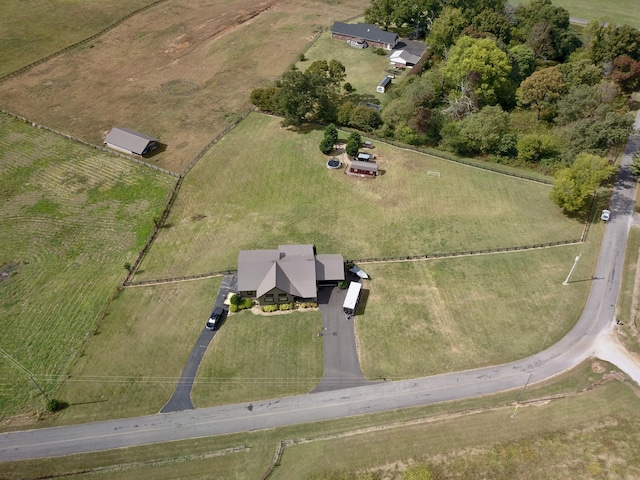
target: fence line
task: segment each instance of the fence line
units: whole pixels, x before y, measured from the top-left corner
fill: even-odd
[[[238,273],[236,270],[222,270],[224,271],[211,272],[207,273],[176,277],[156,279],[135,281],[129,281],[123,284],[124,286],[129,287],[142,286],[155,285],[179,282],[199,279],[219,277],[228,274]]]
[[[227,134],[246,118],[251,112],[255,110],[255,107],[252,107],[243,112],[240,116],[213,139],[194,157],[183,171],[181,175],[183,177],[187,175],[190,171],[197,163],[208,151],[215,144],[223,138]]]
[[[476,162],[464,159],[437,149],[432,148],[415,146],[377,137],[371,132],[364,132],[344,126],[342,126],[338,129],[347,132],[356,132],[369,138],[373,139],[377,142],[383,143],[404,149],[413,151],[456,163],[504,175],[518,178],[547,185],[553,185],[553,181],[548,179],[540,178],[506,170],[484,163]]]
[[[176,199],[184,177],[180,176],[177,181],[175,186],[162,214],[159,221],[156,222],[153,230],[147,241],[139,253],[134,263],[129,270],[128,274],[123,282],[123,286],[126,286],[131,279],[135,274],[147,252],[150,248],[153,242],[158,235],[160,230],[164,224]]]
[[[136,10],[128,14],[116,21],[97,33],[91,36],[77,42],[51,54],[41,58],[2,77],[0,77],[0,83],[1,83],[30,69],[76,48],[96,39],[101,36],[110,31],[132,17],[144,11],[167,1],[168,0],[157,0],[152,3]]]
[[[149,163],[134,157],[108,148],[103,146],[97,145],[91,143],[55,129],[37,123],[19,115],[0,109],[0,113],[4,115],[31,125],[32,127],[45,130],[72,141],[92,148],[139,164],[171,176],[179,178],[181,175]]]
[[[345,260],[345,263],[356,263],[360,264],[373,263],[394,262],[451,258],[465,256],[470,256],[491,254],[520,251],[524,251],[559,246],[579,244],[583,241],[579,239],[564,240],[521,246],[504,247],[500,248],[480,249],[465,251],[442,253],[435,253],[420,255],[413,255],[398,257],[390,257],[370,258]]]
[[[472,256],[511,252],[532,250],[557,246],[572,245],[583,243],[583,240],[577,239],[572,239],[528,245],[497,248],[491,249],[481,249],[465,251],[444,253],[433,253],[421,255],[415,255],[358,259],[347,259],[344,263],[356,263],[360,264],[409,261],[452,258],[464,256]],[[217,277],[229,274],[237,273],[237,270],[229,270],[220,271],[184,276],[145,280],[135,281],[126,280],[123,286],[130,287],[155,285],[186,281],[207,278]]]

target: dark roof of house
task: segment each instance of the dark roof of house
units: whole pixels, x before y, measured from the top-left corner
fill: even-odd
[[[341,254],[320,254],[316,256],[316,281],[323,281],[327,280],[331,281],[340,281],[345,279],[344,264],[344,260]]]
[[[317,280],[344,280],[344,271],[342,255],[315,255],[313,245],[280,245],[277,250],[244,250],[239,252],[238,261],[238,291],[255,291],[258,298],[276,288],[298,297],[307,298],[317,297]]]
[[[392,32],[384,31],[372,24],[359,23],[355,24],[349,24],[341,22],[335,22],[331,28],[332,33],[364,39],[369,41],[395,45],[399,39],[398,35]]]
[[[141,154],[150,142],[158,142],[158,139],[131,129],[119,127],[114,127],[109,133],[104,142],[130,151],[137,154]]]
[[[356,168],[362,170],[367,170],[377,172],[378,170],[378,166],[376,163],[354,160],[350,163],[352,168]]]

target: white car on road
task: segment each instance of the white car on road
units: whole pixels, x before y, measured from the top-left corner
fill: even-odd
[[[601,220],[606,221],[604,222],[609,221],[611,213],[609,210],[605,209],[604,211],[603,209],[601,216]]]

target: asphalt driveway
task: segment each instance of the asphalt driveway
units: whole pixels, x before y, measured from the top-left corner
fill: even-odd
[[[217,332],[205,329],[204,326],[207,319],[203,317],[202,321],[203,329],[184,367],[173,394],[169,400],[159,412],[164,413],[195,409],[190,396],[196,374],[206,350]],[[220,306],[227,310],[224,300],[230,291],[237,291],[237,274],[228,274],[224,276],[213,308]]]
[[[347,290],[329,287],[319,289],[318,296],[318,302],[323,318],[323,340],[324,372],[323,377],[312,393],[328,391],[365,385],[370,383],[363,375],[360,366],[357,351],[354,327],[354,316],[348,320],[342,309]]]

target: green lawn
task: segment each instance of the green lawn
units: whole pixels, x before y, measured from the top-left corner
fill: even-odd
[[[375,179],[362,179],[344,175],[344,169],[332,171],[325,167],[326,159],[317,148],[323,131],[300,134],[281,128],[278,119],[258,114],[252,114],[208,152],[186,178],[168,221],[169,227],[163,230],[143,263],[139,279],[186,275],[236,268],[238,251],[244,249],[271,248],[284,243],[314,243],[320,253],[341,253],[347,259],[413,255],[510,246],[579,238],[583,227],[580,222],[567,218],[549,199],[550,187],[445,161],[426,155],[377,143],[374,150],[383,174]],[[429,176],[428,171],[440,171],[440,178]]]
[[[2,334],[1,348],[27,369],[49,393],[55,392],[61,375],[66,374],[72,362],[82,351],[87,332],[95,326],[102,308],[125,276],[124,262],[133,262],[152,230],[152,218],[162,212],[175,179],[139,165],[75,143],[56,135],[4,116],[0,117],[0,269],[9,275],[0,282],[0,330]],[[3,359],[0,364],[3,387],[0,391],[0,416],[42,406],[43,402],[30,379]]]
[[[195,406],[200,407],[279,397],[310,392],[317,384],[323,375],[322,338],[317,335],[323,326],[320,311],[307,311],[281,315],[261,316],[246,312],[230,316],[219,331],[205,355],[192,392],[192,398]]]
[[[387,74],[386,70],[389,65],[389,60],[386,55],[376,55],[373,48],[357,49],[350,46],[345,42],[332,39],[330,31],[326,31],[309,49],[305,54],[306,61],[296,63],[297,68],[303,71],[315,60],[338,60],[345,66],[346,76],[345,82],[350,83],[354,87],[353,98],[355,103],[362,101],[381,104],[385,98],[385,94],[376,92],[376,88],[379,83]],[[403,74],[391,82],[401,82]]]
[[[364,287],[368,292],[364,305],[364,313],[356,317],[361,363],[364,375],[373,380],[383,377],[394,379],[422,376],[504,363],[525,357],[544,349],[559,340],[578,320],[591,285],[590,281],[597,256],[601,229],[595,227],[590,236],[597,240],[588,244],[524,252],[429,261],[383,264],[361,265],[372,278]],[[584,253],[568,287],[561,285],[575,257],[580,252]]]
[[[3,20],[3,27],[0,31],[0,76],[10,73],[30,63],[86,38],[98,32],[133,11],[152,3],[154,0],[130,0],[125,3],[113,0],[57,0],[44,2],[39,0],[5,0],[0,3],[0,16]]]

